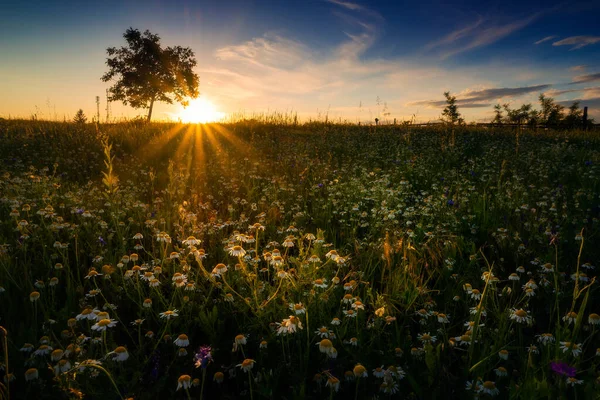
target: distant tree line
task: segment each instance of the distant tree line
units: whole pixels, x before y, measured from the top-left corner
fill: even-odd
[[[515,125],[525,125],[534,127],[539,125],[543,125],[548,128],[561,129],[580,129],[584,128],[583,111],[580,107],[580,101],[575,101],[567,108],[560,104],[556,103],[553,98],[540,94],[539,96],[540,110],[534,109],[531,103],[524,104],[519,108],[511,108],[509,104],[497,104],[493,107],[495,115],[492,124],[500,126],[507,124]],[[594,120],[588,119],[586,124],[592,124]]]
[[[494,118],[491,123],[496,126],[511,125],[518,125],[534,127],[542,125],[547,128],[560,129],[583,129],[593,124],[593,119],[589,118],[584,121],[584,110],[580,108],[580,101],[573,102],[568,108],[556,102],[552,97],[548,97],[543,94],[539,95],[540,110],[534,109],[531,103],[521,105],[521,107],[512,109],[508,103],[502,104],[496,104],[494,107]],[[458,110],[457,99],[448,92],[445,92],[446,106],[443,111],[441,120],[448,125],[462,125],[466,123]]]

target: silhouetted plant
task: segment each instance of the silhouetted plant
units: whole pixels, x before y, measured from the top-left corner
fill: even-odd
[[[128,104],[135,108],[148,109],[147,122],[151,120],[154,103],[160,101],[170,104],[176,101],[185,106],[189,103],[185,97],[198,97],[199,76],[192,71],[197,64],[194,53],[189,47],[174,46],[163,49],[160,42],[160,37],[147,30],[142,34],[138,29],[129,28],[123,35],[127,43],[127,47],[118,48],[113,47],[107,48],[108,58],[106,62],[110,70],[101,77],[102,81],[107,82],[117,77],[116,83],[109,89],[109,101],[121,101],[126,105]]]

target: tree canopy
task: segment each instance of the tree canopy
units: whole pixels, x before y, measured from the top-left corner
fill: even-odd
[[[147,121],[151,120],[154,103],[159,101],[171,104],[176,101],[184,105],[188,104],[187,97],[194,98],[198,96],[199,76],[192,71],[197,64],[194,52],[188,47],[177,46],[162,48],[159,36],[147,30],[142,34],[138,29],[128,28],[123,36],[128,45],[120,48],[111,47],[107,49],[108,57],[106,63],[110,69],[100,79],[105,82],[117,80],[109,90],[109,101],[120,101],[135,108],[148,109]]]
[[[450,92],[444,92],[444,97],[445,95],[447,105],[443,111],[442,115],[447,123],[451,125],[459,124],[460,126],[464,121],[460,114],[458,110],[457,101],[455,96],[450,95]]]

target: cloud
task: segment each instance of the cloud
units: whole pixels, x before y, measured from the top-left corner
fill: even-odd
[[[452,44],[457,41],[469,36],[472,32],[476,30],[485,20],[482,16],[478,16],[477,20],[473,23],[464,27],[465,28],[458,29],[435,41],[425,45],[424,50],[428,51],[432,50],[436,48]]]
[[[534,43],[536,45],[538,45],[545,42],[556,38],[558,36],[554,35],[553,36],[549,36],[542,38],[544,39],[539,40]]]
[[[326,0],[327,2],[335,4],[343,7],[353,11],[363,10],[365,8],[364,7],[358,4],[339,0]]]
[[[589,82],[600,81],[600,73],[594,73],[596,74],[592,74],[576,76],[570,84],[588,83]]]
[[[587,65],[578,65],[570,68],[571,71],[574,71],[579,72],[584,71],[587,67]]]
[[[312,56],[311,51],[302,43],[274,34],[267,34],[263,37],[257,38],[240,45],[227,46],[217,50],[215,56],[219,59],[229,61],[246,62],[260,67],[287,68],[291,68],[308,59]]]
[[[580,108],[586,107],[587,105],[588,109],[599,110],[600,108],[600,96],[598,97],[590,98],[584,99],[586,98],[579,98],[577,99],[558,102],[558,104],[560,104],[566,107],[572,106],[571,105],[575,102],[579,102],[580,104]]]
[[[352,12],[363,17],[375,19],[382,21],[384,19],[380,13],[357,3],[339,0],[324,0],[327,2],[339,6],[347,11]]]
[[[534,92],[541,91],[550,87],[552,85],[544,84],[545,85],[540,85],[511,88],[498,88],[478,90],[473,91],[469,90],[462,93],[457,96],[457,105],[464,108],[477,108],[491,106],[491,104],[484,102],[509,97],[517,97]],[[439,101],[427,100],[408,103],[407,105],[414,106],[424,105],[425,106],[435,108],[445,106],[446,102],[445,100]]]
[[[556,46],[565,46],[563,45],[574,46],[569,50],[574,50],[582,48],[589,45],[595,44],[600,42],[600,36],[572,36],[556,42],[551,45]]]
[[[247,112],[278,110],[296,110],[300,118],[307,118],[319,110],[327,110],[330,118],[347,118],[364,121],[382,117],[383,103],[386,103],[392,118],[405,119],[416,113],[418,120],[438,119],[440,109],[445,103],[442,93],[448,90],[458,94],[458,103],[467,119],[491,114],[494,99],[514,96],[548,89],[548,85],[526,86],[530,81],[548,78],[557,71],[564,74],[564,68],[550,67],[542,72],[536,67],[512,64],[509,60],[486,63],[456,69],[442,67],[439,62],[401,58],[381,58],[364,57],[365,52],[371,48],[379,36],[381,24],[377,16],[370,16],[364,7],[352,9],[331,1],[333,12],[344,24],[344,35],[340,41],[329,47],[309,47],[303,42],[277,32],[219,48],[213,53],[217,61],[207,61],[199,72],[203,78],[204,92],[218,103],[227,104],[227,112],[234,112],[242,109]],[[453,43],[468,40],[487,23],[480,17],[465,29],[431,44],[431,49],[440,51]],[[467,86],[474,89],[475,85],[483,85],[481,90],[458,91]],[[510,82],[509,87],[489,89],[498,86],[498,82]],[[377,97],[381,98],[380,106],[374,103]],[[414,102],[420,99],[435,99],[430,101]]]
[[[591,95],[590,97],[600,96],[600,86],[593,87],[581,88],[576,89],[556,90],[550,90],[545,94],[552,97],[560,96],[565,94],[574,93],[583,93],[585,97]]]
[[[435,41],[424,46],[425,51],[431,51],[436,49],[440,49],[440,58],[445,59],[458,54],[489,45],[527,26],[537,19],[544,12],[537,12],[525,18],[508,23],[502,24],[479,16],[475,22],[454,31]]]
[[[412,107],[419,106],[424,106],[430,108],[438,108],[445,107],[447,104],[446,100],[427,100],[421,101],[410,102],[405,105]],[[492,103],[480,103],[472,102],[467,99],[457,99],[457,105],[462,108],[479,108],[492,107]]]

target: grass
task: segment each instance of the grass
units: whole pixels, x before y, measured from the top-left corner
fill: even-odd
[[[125,123],[99,126],[16,120],[0,120],[0,325],[6,328],[0,397],[7,398],[207,398],[428,398],[596,398],[600,392],[598,336],[600,305],[595,279],[598,247],[600,137],[590,132],[522,132],[469,128],[453,130],[404,126],[360,126],[315,122],[299,125],[292,116],[205,126]]]

